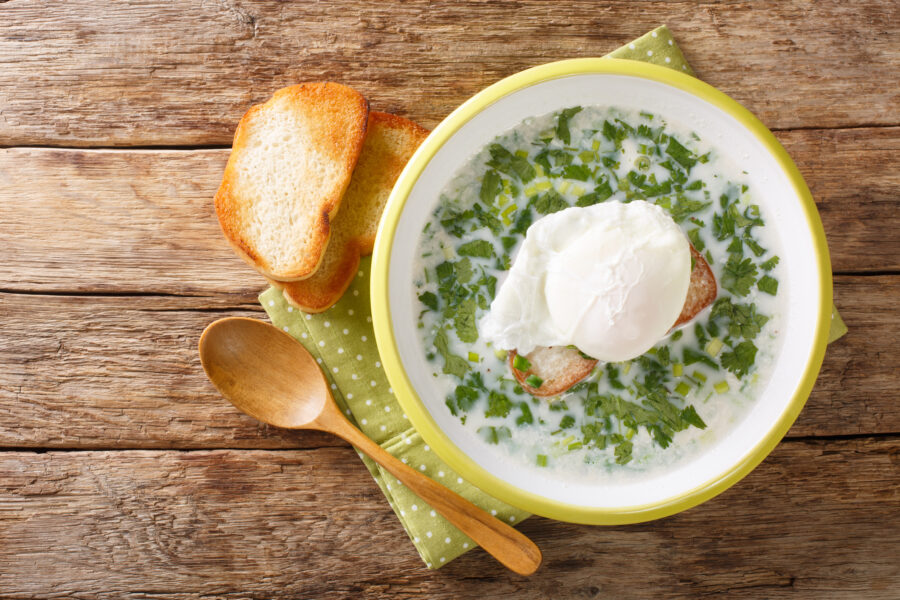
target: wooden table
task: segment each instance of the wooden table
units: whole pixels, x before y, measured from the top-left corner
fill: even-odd
[[[898,354],[900,291],[900,7],[893,1],[631,2],[328,3],[215,0],[127,2],[0,0],[0,231],[5,248],[0,266],[0,598],[456,598],[797,597],[900,598],[900,360]],[[435,573],[426,569],[381,494],[349,446],[321,434],[275,431],[237,413],[212,390],[199,367],[195,342],[206,323],[228,314],[265,318],[255,298],[265,283],[231,252],[221,236],[211,207],[236,123],[247,107],[294,81],[328,79],[344,82],[366,93],[373,106],[433,126],[463,99],[507,74],[554,59],[602,54],[662,23],[669,24],[699,76],[743,103],[771,127],[800,167],[816,198],[831,248],[837,302],[851,332],[829,350],[816,387],[799,419],[771,456],[741,483],[702,506],[657,522],[608,528],[566,524],[535,517],[520,525],[543,549],[546,563],[532,579],[511,575],[477,549]]]

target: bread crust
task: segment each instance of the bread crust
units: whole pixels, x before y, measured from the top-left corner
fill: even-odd
[[[369,116],[368,132],[359,160],[341,204],[341,211],[334,220],[331,240],[317,271],[307,279],[281,284],[284,297],[292,305],[306,312],[316,313],[325,311],[339,300],[357,274],[361,257],[372,253],[378,224],[385,204],[396,181],[409,159],[429,132],[408,119],[382,112],[372,111]]]
[[[508,361],[510,369],[518,382],[527,393],[537,397],[549,397],[556,396],[564,392],[589,375],[598,363],[595,359],[586,358],[576,349],[561,346],[545,348],[540,347],[523,356],[532,364],[527,371],[520,371],[513,366],[515,358],[518,354],[515,350],[508,352]],[[526,380],[531,375],[535,375],[544,381],[538,389],[527,384]],[[558,369],[551,368],[550,363],[564,363],[565,367]]]
[[[709,265],[702,255],[691,244],[690,248],[693,264],[688,291],[683,308],[673,327],[677,327],[691,320],[704,309],[713,303],[717,295],[717,283],[714,275]]]
[[[271,280],[296,281],[312,276],[321,263],[331,235],[331,224],[338,213],[341,201],[362,149],[368,122],[368,101],[354,89],[332,82],[311,82],[287,87],[277,91],[266,103],[251,107],[242,118],[236,129],[231,154],[214,201],[218,220],[226,238],[238,254],[253,267]],[[275,264],[276,260],[261,249],[261,241],[250,225],[254,218],[254,205],[260,200],[247,190],[255,173],[245,171],[247,162],[267,160],[265,145],[256,142],[265,135],[273,135],[273,127],[265,119],[279,112],[298,128],[298,135],[308,141],[307,147],[292,147],[336,169],[332,176],[319,180],[301,173],[295,179],[296,186],[316,204],[309,225],[304,232],[304,242],[298,242],[296,236],[284,236],[284,251],[293,257],[284,264]],[[263,189],[267,182],[253,182]]]

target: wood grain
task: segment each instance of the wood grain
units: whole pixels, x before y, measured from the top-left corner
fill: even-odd
[[[130,0],[112,3],[100,11],[91,0],[18,0],[0,5],[0,145],[191,145],[230,144],[235,124],[248,107],[269,97],[275,89],[301,81],[328,79],[351,85],[370,97],[375,108],[407,116],[430,128],[460,103],[490,83],[525,68],[557,59],[601,55],[661,24],[668,23],[700,77],[745,104],[773,129],[900,124],[897,62],[899,58],[900,12],[896,3],[871,0],[847,3],[842,0],[738,2],[591,2],[444,2],[372,3],[359,1],[291,3],[231,0],[176,2]]]
[[[211,203],[229,153],[222,150],[178,151],[97,151],[19,148],[0,150],[0,221],[6,246],[5,260],[0,263],[0,289],[23,291],[60,291],[85,293],[224,294],[243,299],[265,287],[263,279],[234,255],[219,229]],[[783,132],[778,135],[805,176],[818,203],[830,245],[833,267],[840,272],[900,270],[900,164],[900,127],[844,130],[807,130]]]
[[[196,349],[199,336],[209,322],[226,315],[266,317],[251,296],[235,307],[220,297],[88,297],[0,294],[0,416],[0,447],[99,448],[287,448],[342,444],[322,434],[270,429],[237,412],[216,393],[203,374]],[[896,341],[900,336],[900,323],[895,317],[896,298],[900,297],[900,278],[891,276],[837,277],[835,294],[851,333],[830,348],[816,387],[790,436],[900,433],[900,406],[897,402],[897,373],[900,369]]]
[[[513,575],[475,550],[434,573],[424,567],[380,492],[350,449],[267,452],[263,451],[0,453],[0,545],[3,549],[0,590],[8,598],[201,598],[269,598],[275,596],[313,598],[659,598],[715,596],[733,598],[893,598],[900,585],[900,524],[895,517],[900,509],[900,442],[895,438],[782,443],[770,458],[730,491],[690,511],[653,523],[607,528],[564,524],[534,517],[519,526],[544,550],[545,564],[531,579]]]

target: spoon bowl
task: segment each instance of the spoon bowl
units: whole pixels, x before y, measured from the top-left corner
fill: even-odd
[[[229,318],[219,320],[209,325],[201,336],[200,343],[201,360],[208,376],[225,398],[242,411],[262,421],[281,428],[314,428],[314,422],[322,413],[331,398],[326,381],[314,358],[297,342],[268,324],[250,318]]]
[[[538,569],[542,559],[540,551],[534,543],[515,529],[493,517],[473,504],[398,460],[366,436],[345,418],[332,397],[326,378],[310,353],[287,334],[266,323],[248,318],[225,318],[210,324],[202,334],[199,344],[201,362],[206,373],[219,392],[240,410],[268,424],[288,429],[314,429],[332,433],[348,441],[384,468],[505,566],[519,574],[529,575]]]

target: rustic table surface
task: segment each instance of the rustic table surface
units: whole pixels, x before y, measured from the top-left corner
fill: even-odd
[[[0,598],[208,598],[443,598],[801,597],[900,598],[900,318],[900,5],[890,0],[556,3],[531,1],[461,3],[184,1],[0,0],[0,228],[5,252],[0,265]],[[438,571],[427,571],[379,490],[348,445],[321,434],[272,430],[238,413],[212,390],[200,368],[195,345],[206,323],[229,314],[266,318],[255,299],[264,282],[231,252],[220,234],[211,203],[227,157],[234,126],[247,107],[288,83],[332,79],[362,90],[375,106],[432,127],[464,99],[507,74],[554,59],[600,55],[664,22],[669,25],[699,76],[747,106],[771,128],[795,160],[813,192],[827,232],[835,276],[835,299],[851,332],[829,349],[818,383],[799,419],[773,454],[742,482],[702,506],[657,522],[617,527],[577,526],[534,517],[520,527],[542,547],[546,563],[531,579],[512,575],[477,549]]]

